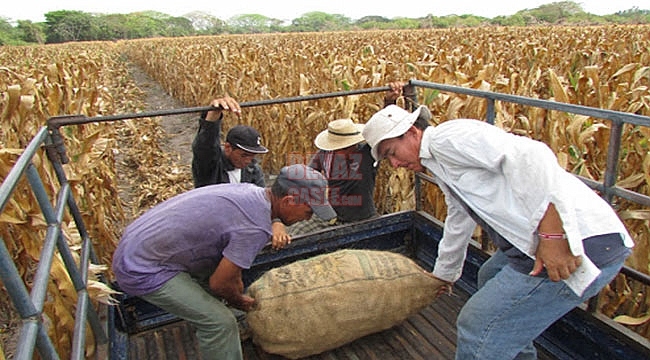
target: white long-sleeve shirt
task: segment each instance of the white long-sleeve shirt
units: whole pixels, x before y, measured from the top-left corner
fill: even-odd
[[[461,275],[467,247],[476,224],[460,203],[449,194],[449,186],[481,218],[519,250],[534,259],[539,240],[535,234],[538,226],[550,203],[553,203],[561,218],[571,251],[575,255],[584,255],[583,238],[610,233],[620,233],[625,246],[631,248],[633,240],[611,206],[575,176],[565,171],[558,163],[554,154],[544,143],[505,132],[497,127],[478,120],[459,119],[445,122],[437,126],[427,128],[423,133],[420,154],[422,164],[432,172],[445,196],[448,212],[433,274],[441,279],[452,282],[456,281]],[[599,274],[600,270],[585,256],[581,267],[565,281],[580,296],[584,290]]]

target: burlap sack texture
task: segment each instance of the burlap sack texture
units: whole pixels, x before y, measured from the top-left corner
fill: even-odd
[[[387,329],[399,323],[428,305],[435,299],[442,282],[426,274],[423,269],[406,256],[388,251],[366,250],[341,250],[292,263],[266,272],[248,288],[248,294],[256,299],[257,307],[246,315],[253,339],[264,351],[294,359],[320,353],[340,346],[366,335]]]

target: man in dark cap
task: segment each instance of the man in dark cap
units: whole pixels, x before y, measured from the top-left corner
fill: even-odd
[[[267,153],[268,149],[261,144],[261,136],[257,130],[249,126],[237,125],[230,129],[223,147],[220,143],[223,112],[228,111],[238,116],[241,114],[241,108],[236,100],[227,96],[215,99],[210,104],[215,109],[201,114],[199,121],[199,128],[192,145],[193,154],[192,171],[195,189],[209,185],[229,183],[251,183],[261,187],[265,186],[264,173],[254,156]],[[272,247],[277,248],[282,244],[289,242],[290,238],[281,222],[273,221]]]
[[[220,144],[221,128],[223,117],[223,111],[229,111],[239,115],[241,111],[239,104],[230,96],[214,99],[210,105],[216,109],[202,113],[199,122],[199,128],[192,145],[193,154],[192,169],[194,184],[196,188],[208,185],[226,183],[251,183],[264,187],[265,183],[263,173],[255,158],[256,155],[268,153],[268,149],[261,144],[261,137],[258,131],[250,126],[238,125],[230,129],[226,137],[226,141],[223,146]]]

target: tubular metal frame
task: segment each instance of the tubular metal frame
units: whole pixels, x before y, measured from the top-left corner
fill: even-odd
[[[28,145],[0,186],[0,213],[3,211],[22,177],[26,176],[48,225],[39,262],[31,289],[28,291],[6,247],[4,240],[0,241],[0,278],[8,291],[12,302],[23,321],[14,359],[32,359],[35,347],[43,359],[60,359],[43,325],[41,316],[45,299],[51,264],[57,250],[65,265],[78,295],[71,359],[84,359],[86,321],[91,326],[97,344],[105,344],[108,340],[99,318],[98,312],[90,304],[86,285],[88,278],[88,263],[98,263],[92,245],[62,166],[68,162],[63,139],[59,131],[61,126],[201,112],[213,109],[208,106],[106,116],[88,117],[82,115],[70,116],[58,116],[48,119],[46,127],[41,128]],[[616,182],[622,133],[624,124],[650,127],[650,117],[627,113],[575,105],[415,80],[409,80],[411,86],[483,98],[487,101],[486,122],[493,124],[496,116],[495,102],[499,101],[588,116],[611,121],[611,127],[604,181],[598,182],[580,177],[590,188],[599,191],[610,205],[614,197],[619,197],[650,208],[650,196],[617,187]],[[382,92],[391,89],[386,86],[365,89],[240,103],[242,108]],[[61,187],[55,199],[49,199],[39,174],[32,162],[33,158],[42,145],[54,169]],[[62,235],[61,223],[66,208],[72,214],[82,239],[81,260],[79,267],[74,262],[71,251]],[[420,212],[421,180],[435,182],[430,176],[419,174],[415,177],[416,209]],[[646,285],[650,285],[650,276],[624,266],[622,272]],[[589,309],[596,309],[595,304],[590,302]]]

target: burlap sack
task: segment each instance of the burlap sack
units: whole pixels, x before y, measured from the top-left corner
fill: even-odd
[[[435,299],[439,288],[443,283],[427,275],[421,267],[403,255],[386,251],[362,250],[341,250],[333,253],[317,256],[268,271],[249,287],[248,294],[256,299],[257,307],[246,315],[253,339],[264,351],[294,359],[320,353],[340,346],[363,336],[392,327],[429,304]]]

